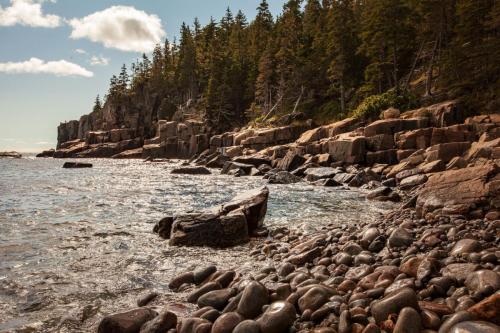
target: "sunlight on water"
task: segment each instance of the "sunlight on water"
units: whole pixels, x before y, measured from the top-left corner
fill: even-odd
[[[217,171],[208,176],[169,175],[174,163],[147,163],[140,161],[90,160],[95,166],[91,169],[61,169],[63,161],[54,159],[22,159],[18,160],[0,160],[0,331],[42,322],[48,327],[56,325],[69,313],[78,313],[84,306],[93,305],[105,312],[133,306],[137,294],[147,289],[156,289],[166,293],[169,279],[176,273],[212,263],[221,268],[237,268],[250,271],[263,264],[249,260],[249,245],[222,250],[202,248],[172,248],[151,232],[154,223],[165,215],[200,210],[225,202],[238,193],[267,184],[265,180],[255,177],[236,178],[222,175]],[[300,227],[307,232],[316,230],[329,223],[355,223],[359,221],[374,220],[382,210],[382,205],[369,203],[355,191],[316,187],[301,183],[290,185],[270,185],[270,195],[265,223],[269,227],[278,226]],[[172,299],[180,300],[180,295],[172,295]]]

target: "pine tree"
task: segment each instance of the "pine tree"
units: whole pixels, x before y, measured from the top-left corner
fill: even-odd
[[[354,9],[352,0],[341,0],[333,2],[328,14],[328,24],[330,28],[328,49],[331,60],[329,64],[328,74],[336,92],[338,90],[341,109],[342,114],[345,114],[347,110],[347,92],[357,87],[359,83],[361,69],[359,65],[362,61],[356,53],[359,46],[359,42],[356,29],[357,23],[355,19]]]
[[[289,0],[284,6],[284,11],[277,23],[276,32],[276,42],[279,47],[275,56],[277,69],[277,93],[282,101],[281,106],[282,111],[289,111],[300,95],[303,82],[300,76],[301,59],[299,53],[302,47],[302,23],[301,0]]]
[[[406,74],[409,67],[412,52],[414,51],[414,28],[410,23],[411,12],[404,0],[372,0],[366,2],[366,7],[363,11],[362,24],[362,30],[360,34],[362,42],[360,50],[363,54],[367,56],[370,62],[366,70],[366,76],[368,83],[375,92],[381,93],[393,87],[398,93],[400,89],[400,80]]]
[[[189,27],[183,22],[181,29],[181,40],[178,52],[178,63],[176,71],[176,81],[182,95],[182,102],[185,102],[195,97],[197,93],[197,68],[196,51],[192,33]]]
[[[129,82],[130,81],[126,65],[124,63],[121,68],[120,75],[119,73],[117,84],[117,88],[119,93],[121,94],[125,94],[127,90]]]
[[[96,113],[101,111],[102,109],[102,107],[99,95],[97,95],[94,103],[93,112],[95,112]]]

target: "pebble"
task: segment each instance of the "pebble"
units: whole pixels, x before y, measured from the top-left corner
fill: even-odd
[[[388,295],[381,300],[374,302],[371,306],[371,311],[373,316],[377,323],[380,323],[388,318],[389,314],[394,313],[399,313],[400,310],[406,307],[411,307],[415,309],[419,309],[417,298],[415,291],[409,288],[403,288]]]
[[[245,288],[242,295],[237,308],[237,312],[247,319],[252,319],[258,316],[261,312],[263,306],[269,302],[269,297],[267,289],[260,283],[253,281],[248,284]]]
[[[272,303],[266,310],[261,317],[256,320],[259,326],[261,333],[283,333],[287,332],[289,327],[292,325],[296,318],[296,311],[293,305],[285,301],[277,301],[279,302]]]

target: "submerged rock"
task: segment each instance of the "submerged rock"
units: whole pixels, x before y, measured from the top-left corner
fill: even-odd
[[[211,174],[210,170],[204,167],[198,166],[184,166],[173,169],[170,174],[180,174],[199,175],[206,175]]]
[[[92,168],[93,165],[91,163],[73,162],[66,162],[63,164],[63,168]]]
[[[299,182],[303,181],[301,180],[303,179],[286,171],[281,171],[274,173],[270,174],[268,178],[268,182],[271,184],[290,184]]]
[[[20,153],[13,151],[9,152],[0,152],[0,158],[22,158],[22,155]]]

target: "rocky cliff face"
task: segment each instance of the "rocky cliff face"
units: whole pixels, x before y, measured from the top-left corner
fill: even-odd
[[[147,90],[139,90],[139,92],[131,97],[127,97],[120,101],[107,101],[101,110],[93,112],[87,115],[83,115],[79,120],[74,120],[60,124],[58,128],[58,141],[57,148],[59,149],[63,143],[75,140],[85,141],[89,144],[94,144],[97,142],[91,142],[98,136],[101,143],[108,142],[116,142],[117,138],[116,134],[110,133],[114,130],[122,130],[121,134],[126,132],[125,139],[134,139],[139,138],[142,140],[153,137],[156,133],[157,115],[159,107],[160,101],[158,97]]]

